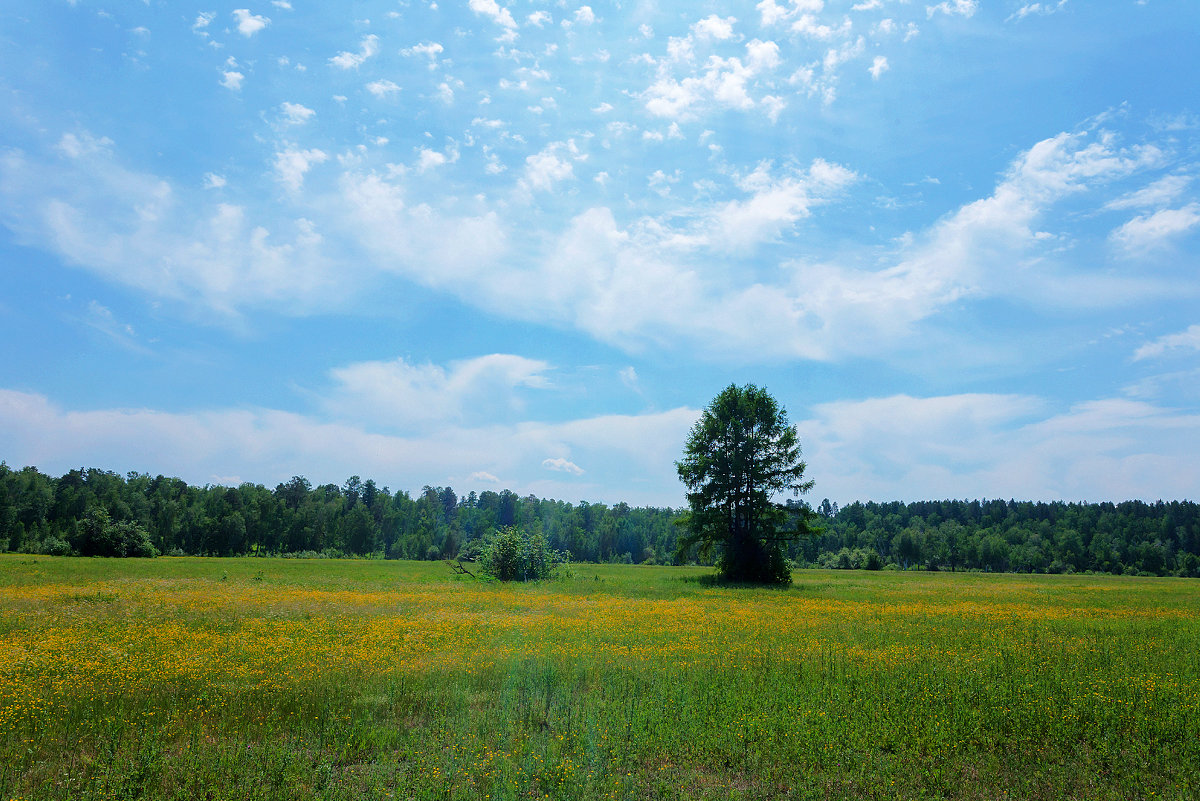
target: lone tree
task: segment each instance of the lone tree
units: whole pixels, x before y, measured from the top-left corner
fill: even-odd
[[[767,391],[748,383],[745,387],[729,386],[712,401],[690,432],[682,460],[675,462],[691,509],[678,521],[689,533],[679,541],[680,552],[699,544],[701,556],[709,556],[716,545],[722,546],[717,565],[722,576],[729,581],[790,584],[790,567],[782,547],[786,542],[814,533],[809,523],[816,515],[806,507],[787,507],[774,501],[776,495],[789,491],[796,496],[809,490],[814,484],[802,478],[806,465],[800,458],[801,450],[796,429],[789,424],[786,412]]]

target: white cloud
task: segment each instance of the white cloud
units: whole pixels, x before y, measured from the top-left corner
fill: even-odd
[[[418,160],[416,167],[418,172],[423,172],[443,165],[447,163],[452,163],[458,160],[458,152],[454,150],[444,153],[425,148],[420,148]]]
[[[192,26],[192,31],[200,31],[208,27],[215,18],[216,16],[216,12],[200,12]]]
[[[591,6],[583,5],[575,11],[574,18],[575,22],[582,25],[590,25],[594,23],[596,18]]]
[[[289,0],[272,0],[272,5],[273,5],[284,10],[292,10],[292,6]]]
[[[1176,209],[1163,209],[1148,215],[1144,215],[1133,218],[1111,233],[1112,242],[1129,255],[1143,255],[1165,247],[1173,240],[1197,227],[1200,223],[1200,203],[1192,203],[1184,207]]]
[[[556,148],[551,147],[526,158],[526,166],[522,180],[523,185],[533,190],[550,191],[556,183],[575,177],[571,162],[559,157],[556,152]]]
[[[774,0],[763,0],[757,4],[756,9],[761,13],[761,22],[764,27],[770,26],[804,13],[814,13],[821,12],[824,8],[824,0],[791,0],[790,8],[778,5]]]
[[[51,251],[66,263],[86,269],[108,281],[135,288],[156,298],[169,298],[224,319],[241,308],[268,305],[295,312],[335,304],[345,298],[345,286],[334,278],[334,268],[322,254],[322,237],[311,220],[278,215],[269,220],[255,220],[242,206],[208,201],[201,187],[181,190],[159,177],[125,168],[114,158],[111,142],[83,134],[65,136],[58,150],[65,158],[37,158],[9,152],[0,156],[0,216],[21,243]]]
[[[542,10],[529,14],[527,18],[527,23],[540,28],[541,27],[552,22],[552,16],[547,12]]]
[[[1105,204],[1104,208],[1111,210],[1138,209],[1160,207],[1172,203],[1181,195],[1191,182],[1190,176],[1178,174],[1164,176],[1139,190],[1125,194]]]
[[[491,19],[497,24],[508,29],[515,29],[517,25],[509,10],[500,6],[495,0],[469,0],[468,6],[475,14],[485,16]]]
[[[228,89],[235,91],[240,90],[245,76],[241,72],[233,71],[223,71],[222,76],[221,85]]]
[[[542,461],[542,466],[549,470],[569,473],[573,475],[582,475],[585,471],[573,462],[561,457],[549,458]]]
[[[341,214],[340,226],[348,237],[366,250],[365,262],[373,268],[404,276],[422,285],[442,291],[457,292],[472,284],[485,288],[493,285],[495,266],[507,251],[507,234],[495,212],[459,217],[441,213],[425,203],[409,201],[407,186],[374,173],[342,175],[340,194],[332,200]],[[487,294],[481,292],[478,299],[482,302]]]
[[[641,95],[647,109],[652,115],[683,121],[693,118],[710,103],[722,107],[748,110],[761,104],[761,98],[757,103],[750,93],[752,83],[761,76],[768,74],[780,65],[779,46],[774,42],[754,39],[745,46],[745,61],[736,57],[724,58],[713,56],[706,62],[702,71],[681,80],[661,71],[655,82]]]
[[[365,362],[334,369],[331,374],[338,386],[325,402],[326,407],[342,419],[356,421],[391,430],[426,430],[431,426],[458,424],[466,420],[483,423],[523,409],[523,393],[529,389],[542,390],[550,386],[547,375],[552,369],[548,363],[509,354],[493,354],[451,363],[447,368],[429,363],[411,364],[403,359],[386,362]]]
[[[378,53],[378,36],[371,34],[364,37],[361,42],[357,53],[344,51],[329,59],[331,65],[340,69],[346,70],[359,67],[364,62]]]
[[[401,54],[407,56],[426,56],[429,60],[431,69],[435,66],[439,55],[445,50],[439,42],[427,42],[415,45],[412,47],[401,50]]]
[[[401,87],[392,81],[385,79],[381,79],[366,84],[365,88],[373,95],[381,98],[386,97],[401,91]]]
[[[813,496],[843,500],[862,499],[964,498],[1009,497],[1036,500],[1125,500],[1187,497],[1200,475],[1200,467],[1187,451],[1200,433],[1200,417],[1133,401],[1104,399],[1077,404],[1064,412],[1048,415],[1045,401],[1027,396],[977,394],[919,398],[904,395],[817,405],[813,418],[798,423],[810,474],[818,480]]]
[[[138,343],[135,329],[132,325],[119,321],[111,310],[93,299],[88,303],[86,312],[82,319],[84,324],[101,333],[117,344],[127,349],[144,353],[148,350]]]
[[[225,187],[227,182],[224,176],[210,172],[205,174],[203,187],[207,189],[215,189]]]
[[[744,200],[731,201],[715,210],[706,224],[705,240],[722,250],[740,250],[777,236],[799,220],[809,216],[812,207],[837,196],[857,179],[857,174],[842,166],[815,159],[807,171],[790,170],[781,176],[773,175],[771,162],[760,163],[755,170],[739,179],[738,186],[750,196]]]
[[[932,18],[935,14],[940,13],[948,15],[956,15],[964,17],[971,17],[978,9],[978,0],[947,0],[936,5],[926,7],[927,17]]]
[[[1068,0],[1058,0],[1058,3],[1048,2],[1044,3],[1038,2],[1030,3],[1023,6],[1008,17],[1006,21],[1019,20],[1031,15],[1047,15],[1055,13],[1061,10],[1066,4]]]
[[[808,38],[822,41],[826,41],[836,38],[842,38],[848,35],[852,28],[852,23],[848,18],[844,18],[841,24],[835,27],[819,22],[814,15],[806,14],[798,18],[791,26],[792,31]]]
[[[737,21],[734,17],[721,18],[713,14],[693,24],[691,30],[697,37],[719,40],[727,40],[733,37],[733,27]]]
[[[1135,361],[1161,356],[1169,351],[1180,350],[1193,350],[1200,351],[1200,324],[1190,326],[1185,331],[1163,336],[1138,348],[1133,357]]]
[[[40,395],[0,389],[0,448],[12,464],[35,464],[45,472],[60,473],[83,463],[178,476],[194,484],[210,483],[214,476],[238,476],[270,487],[300,473],[315,483],[340,483],[350,474],[373,477],[382,485],[417,489],[423,485],[449,483],[454,476],[469,476],[468,481],[493,486],[496,476],[506,476],[507,485],[516,492],[597,501],[679,505],[683,500],[673,463],[698,412],[687,408],[642,415],[609,415],[551,423],[531,421],[481,426],[458,425],[404,435],[382,434],[365,423],[332,421],[271,409],[215,409],[185,413],[142,408],[126,409],[66,410]],[[546,453],[588,458],[589,473],[610,486],[575,482],[568,486],[544,482]],[[620,484],[619,497],[608,497]],[[456,490],[468,490],[456,479]]]
[[[293,125],[299,125],[304,124],[311,120],[315,115],[315,111],[300,104],[296,104],[284,101],[280,107],[281,118],[286,124]]]
[[[270,19],[263,16],[255,15],[246,9],[236,9],[232,13],[237,21],[237,30],[244,36],[249,38],[266,27],[270,24]]]
[[[1000,296],[1048,307],[1115,306],[1165,290],[1153,278],[1067,269],[1052,257],[1058,244],[1040,231],[1041,218],[1059,202],[1165,161],[1162,152],[1150,145],[1127,147],[1103,132],[1064,134],[1040,142],[1016,159],[991,192],[885,250],[785,261],[754,259],[757,248],[796,239],[799,224],[850,189],[858,178],[850,168],[817,160],[806,166],[762,164],[723,187],[713,184],[666,217],[634,216],[619,223],[612,209],[585,205],[558,228],[531,237],[521,224],[525,202],[490,204],[482,197],[434,203],[417,170],[363,171],[347,160],[336,183],[324,180],[302,193],[310,168],[326,159],[324,151],[289,145],[279,147],[275,177],[319,217],[322,236],[332,236],[361,275],[349,282],[327,261],[314,223],[279,217],[250,223],[246,209],[188,197],[175,201],[170,184],[123,171],[113,163],[110,143],[87,136],[63,136],[60,159],[34,162],[9,152],[0,163],[0,212],[23,239],[125,283],[222,309],[272,304],[288,309],[324,308],[372,285],[367,277],[395,275],[512,318],[577,329],[609,344],[636,349],[650,345],[693,350],[717,358],[833,358],[900,351],[911,345],[918,325],[963,299]],[[554,143],[526,157],[508,200],[529,201],[534,193],[554,192],[573,179],[588,155],[570,143]],[[281,288],[272,278],[293,258],[305,279]],[[236,269],[261,257],[261,280],[237,282]],[[426,148],[425,169],[457,154]],[[666,192],[676,174],[665,169],[654,188]],[[483,150],[488,166],[504,171],[495,151]],[[49,182],[27,178],[43,172],[58,176]],[[136,261],[142,267],[123,272],[118,265]]]
[[[622,496],[599,500],[678,505],[683,499],[673,465],[699,412],[687,408],[646,415],[610,415],[552,423],[524,421],[478,426],[451,422],[405,434],[378,433],[373,422],[335,421],[269,409],[216,409],[186,413],[149,409],[67,410],[40,395],[0,389],[0,448],[12,464],[35,464],[44,471],[57,474],[81,463],[179,476],[197,484],[230,474],[270,486],[301,473],[317,483],[338,482],[355,473],[398,488],[447,483],[451,476],[468,476],[467,483],[495,486],[497,476],[512,476],[511,489],[549,495],[539,476],[549,470],[608,479]],[[810,476],[818,481],[810,499],[829,497],[836,500],[1012,497],[1035,500],[1115,500],[1189,497],[1200,480],[1194,445],[1200,435],[1200,416],[1128,399],[1099,399],[1054,412],[1043,399],[1028,396],[975,394],[917,398],[904,395],[820,404],[798,425]],[[575,488],[556,486],[552,494],[596,492],[584,483]],[[423,403],[438,396],[418,393],[414,402]],[[392,405],[402,415],[411,407]]]
[[[875,56],[872,65],[869,70],[872,78],[878,80],[882,73],[888,70],[889,66],[887,58],[883,56]]]
[[[328,154],[319,149],[300,149],[289,145],[283,150],[275,153],[274,170],[279,181],[292,192],[298,191],[302,187],[305,175],[315,165],[323,163],[328,159]]]

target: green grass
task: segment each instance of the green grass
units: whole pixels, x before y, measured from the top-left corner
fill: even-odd
[[[576,565],[567,581],[513,586],[454,579],[441,563],[242,559],[88,560],[0,556],[0,799],[23,798],[379,798],[448,799],[739,798],[1193,798],[1200,795],[1200,584],[1186,580],[1106,577],[801,571],[790,589],[727,588],[704,583],[705,569]]]

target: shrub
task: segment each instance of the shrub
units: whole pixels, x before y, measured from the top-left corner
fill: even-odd
[[[72,552],[68,543],[62,539],[53,535],[47,537],[38,545],[37,552],[42,555],[55,556],[69,556]]]
[[[569,562],[569,553],[552,550],[541,532],[531,535],[515,526],[509,526],[498,529],[490,536],[483,546],[480,559],[482,572],[501,581],[520,581],[549,579]]]
[[[101,508],[90,510],[84,522],[79,551],[85,556],[122,557],[153,557],[159,555],[145,529],[138,524],[130,521],[113,522],[105,510]]]

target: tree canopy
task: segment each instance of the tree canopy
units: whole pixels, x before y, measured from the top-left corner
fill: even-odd
[[[690,509],[679,521],[689,533],[679,541],[681,550],[697,544],[703,557],[719,545],[721,552],[717,566],[727,580],[763,583],[790,583],[790,569],[784,546],[786,542],[812,533],[808,523],[816,516],[805,506],[785,507],[774,500],[778,494],[790,492],[794,497],[808,491],[814,483],[803,478],[806,465],[801,459],[801,447],[796,429],[788,421],[787,413],[767,391],[750,383],[742,387],[730,385],[711,402],[690,432],[682,459],[675,464],[686,489]]]

